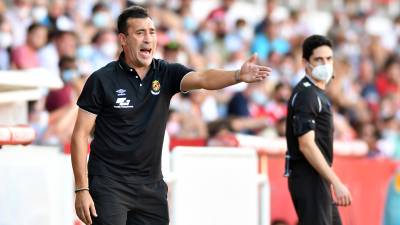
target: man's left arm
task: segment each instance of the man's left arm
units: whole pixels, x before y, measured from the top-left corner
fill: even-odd
[[[265,66],[257,65],[256,62],[257,56],[253,55],[243,64],[240,70],[233,71],[229,71],[218,69],[210,69],[202,71],[193,71],[184,76],[181,82],[181,91],[188,91],[196,89],[200,89],[215,90],[223,88],[240,82],[244,82],[248,83],[257,82],[264,80],[271,73],[271,68]]]

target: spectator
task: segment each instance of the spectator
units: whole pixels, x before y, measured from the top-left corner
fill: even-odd
[[[92,22],[96,28],[101,29],[112,29],[113,27],[113,20],[111,12],[110,13],[109,9],[105,3],[100,2],[96,4],[95,4],[92,10]]]
[[[52,74],[57,75],[60,73],[58,64],[60,59],[65,56],[75,57],[76,53],[77,45],[77,37],[75,32],[69,31],[57,31],[52,38],[50,42],[44,48],[40,50],[40,62],[41,66],[49,70]]]
[[[19,46],[23,45],[26,41],[25,39],[27,35],[27,31],[28,27],[32,24],[32,20],[29,14],[31,9],[32,5],[30,0],[12,0],[13,3],[10,9],[6,10],[5,16],[6,18],[9,22],[12,28],[13,42],[13,47]]]
[[[90,58],[90,62],[92,66],[92,71],[96,70],[102,67],[107,64],[107,63],[116,59],[119,50],[117,36],[115,32],[111,30],[101,30],[93,37],[92,46],[92,50]]]
[[[271,52],[276,52],[281,55],[285,54],[289,52],[291,47],[288,41],[284,39],[279,36],[279,27],[277,23],[270,20],[265,22],[264,27],[264,32],[256,35],[253,41],[251,51],[259,54],[260,60],[265,61],[268,57]]]
[[[70,16],[66,14],[66,1],[60,0],[54,0],[49,3],[48,14],[46,18],[45,18],[43,22],[49,29],[50,36],[52,36],[61,30],[64,31],[73,31],[76,27],[73,20]]]
[[[45,45],[47,41],[47,28],[43,25],[35,23],[28,27],[26,43],[23,45],[16,48],[12,50],[11,57],[11,63],[13,68],[18,69],[25,69],[38,67],[40,66],[39,53],[39,49]]]
[[[382,73],[379,74],[376,80],[376,87],[381,97],[385,96],[388,94],[394,94],[399,93],[400,89],[400,59],[399,57],[395,55],[391,55],[386,61],[384,66],[383,69]]]
[[[51,113],[52,112],[67,105],[74,104],[77,99],[76,96],[80,92],[76,92],[77,87],[74,88],[75,82],[80,79],[80,75],[78,69],[75,59],[71,57],[66,56],[61,58],[59,63],[60,73],[61,78],[64,84],[64,86],[60,89],[55,90],[51,90],[48,94],[46,100],[46,110]]]
[[[284,113],[276,108],[278,102],[274,90],[275,85],[282,83],[296,84],[304,75],[301,57],[301,44],[305,36],[309,35],[314,26],[309,18],[312,14],[289,0],[286,6],[275,0],[260,1],[263,5],[265,14],[260,23],[256,24],[240,13],[239,7],[244,6],[259,10],[261,6],[241,0],[217,1],[217,5],[211,9],[201,1],[183,0],[181,1],[167,1],[160,4],[156,1],[149,3],[151,16],[157,24],[158,45],[155,57],[186,64],[191,68],[222,67],[229,70],[237,69],[251,52],[258,52],[259,56],[266,57],[260,62],[276,68],[267,82],[261,87],[247,87],[244,83],[222,90],[210,92],[205,95],[197,92],[187,99],[177,95],[171,100],[171,107],[177,114],[180,122],[185,118],[196,118],[201,125],[182,128],[190,131],[190,136],[204,135],[205,122],[226,118],[234,106],[236,112],[248,110],[241,119],[265,118],[270,127],[266,130],[251,130],[258,135],[277,135],[281,118]],[[393,15],[378,2],[372,2],[370,7],[359,7],[359,10],[352,10],[352,6],[360,6],[361,1],[345,5],[331,15],[332,22],[328,30],[322,29],[336,42],[334,51],[338,58],[335,64],[336,74],[329,87],[332,99],[336,131],[335,138],[345,140],[360,138],[367,141],[372,151],[392,152],[385,136],[385,120],[392,117],[395,124],[400,124],[400,98],[398,73],[400,48],[396,48],[396,43],[400,44],[400,16]],[[108,43],[108,48],[104,42],[116,42],[114,38],[109,38],[114,29],[114,22],[121,9],[130,4],[138,4],[139,1],[93,1],[59,0],[51,1],[13,0],[0,3],[0,70],[16,69],[11,67],[12,52],[26,43],[28,39],[27,28],[33,23],[44,24],[48,29],[48,42],[45,47],[39,49],[39,65],[49,70],[55,76],[59,76],[59,60],[67,56],[75,58],[79,73],[89,75],[106,58],[113,59],[105,55],[118,51]],[[42,121],[47,121],[43,102],[31,105],[30,109],[37,112],[36,116],[30,115],[31,120],[36,118],[36,127]],[[378,25],[370,26],[377,14],[385,20]],[[37,60],[22,60],[23,65],[30,64],[37,66]],[[321,9],[322,4],[317,4],[309,7],[317,10]],[[239,96],[249,102],[237,104]],[[324,6],[334,9],[333,3],[327,2]],[[204,110],[208,105],[212,105],[212,110]],[[370,125],[376,126],[374,132]]]
[[[48,112],[49,112],[48,127],[42,138],[41,142],[44,144],[59,145],[63,145],[69,142],[73,129],[73,125],[77,115],[78,109],[75,105],[84,83],[84,79],[80,76],[75,58],[65,56],[60,59],[59,65],[61,74],[60,74],[64,84],[63,88],[56,90],[51,90],[47,97],[45,105]]]

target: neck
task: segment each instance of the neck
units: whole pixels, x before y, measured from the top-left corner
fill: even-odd
[[[34,45],[28,42],[26,45],[28,48],[34,51],[38,50],[34,47]]]
[[[134,69],[141,78],[142,79],[144,78],[148,71],[150,67],[150,65],[146,66],[147,65],[137,65],[137,63],[135,63],[133,59],[129,58],[127,55],[123,55],[125,56],[123,57],[127,65]]]
[[[306,76],[312,81],[314,85],[323,90],[327,89],[326,88],[326,83],[323,81],[321,81],[316,79],[312,76],[306,73]]]

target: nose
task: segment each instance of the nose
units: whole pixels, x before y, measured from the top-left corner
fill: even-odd
[[[145,43],[150,43],[152,36],[149,32],[146,32],[146,33],[143,40],[144,40]]]

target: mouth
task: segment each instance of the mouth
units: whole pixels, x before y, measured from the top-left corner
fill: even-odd
[[[140,48],[140,54],[144,57],[146,58],[151,56],[152,50],[151,48]]]

